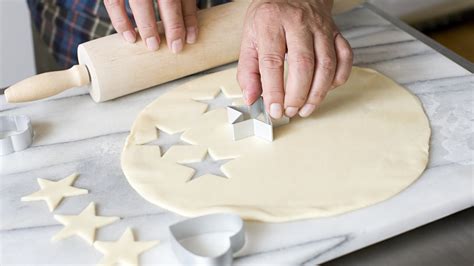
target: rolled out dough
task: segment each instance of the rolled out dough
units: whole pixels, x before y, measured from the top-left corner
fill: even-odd
[[[122,156],[122,168],[131,186],[147,200],[157,205],[185,216],[194,216],[217,212],[234,212],[246,219],[270,222],[279,222],[340,214],[374,204],[394,196],[415,181],[425,169],[428,159],[430,131],[429,123],[417,98],[395,82],[373,70],[354,67],[349,81],[343,86],[331,92],[320,108],[310,117],[305,119],[295,118],[287,125],[274,129],[275,139],[272,143],[255,137],[234,141],[224,108],[207,111],[207,103],[221,92],[238,103],[241,92],[235,80],[235,68],[198,78],[168,92],[154,101],[139,114],[126,141]],[[184,164],[202,161],[208,152],[216,160],[231,159],[220,168],[227,178],[209,174],[190,180],[195,170]],[[147,144],[159,138],[157,128],[170,134],[181,134],[181,144],[171,147],[162,157],[159,146]]]

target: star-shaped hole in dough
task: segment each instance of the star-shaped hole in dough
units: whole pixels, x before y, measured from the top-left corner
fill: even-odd
[[[225,108],[234,104],[236,99],[236,98],[227,97],[221,89],[217,95],[214,98],[210,99],[198,99],[195,101],[201,102],[207,104],[207,107],[206,112],[210,112],[210,111],[218,109]]]
[[[95,235],[96,229],[112,223],[120,219],[119,217],[112,217],[96,216],[95,204],[92,202],[78,215],[54,215],[55,219],[64,225],[62,229],[52,237],[52,241],[56,241],[64,239],[74,235],[76,235],[84,239],[88,243],[92,245],[95,239]]]
[[[181,136],[183,132],[172,134],[170,134],[158,128],[156,129],[158,132],[158,137],[157,139],[147,143],[144,145],[157,145],[160,147],[160,151],[162,158],[164,155],[172,146],[177,145],[187,145],[187,143],[182,140]]]
[[[99,265],[123,265],[121,264],[130,265],[138,265],[138,258],[140,254],[150,249],[159,243],[159,241],[135,241],[131,228],[127,228],[123,234],[118,241],[98,241],[94,242],[94,247],[99,251],[104,254],[104,256],[99,263]]]
[[[190,163],[182,163],[182,165],[192,168],[195,171],[188,181],[189,182],[195,179],[208,174],[224,178],[229,178],[222,170],[222,166],[232,159],[215,160],[210,154],[211,153],[207,152],[206,157],[202,160],[198,162]]]
[[[38,177],[37,181],[41,189],[38,191],[26,196],[22,197],[20,201],[33,201],[44,200],[47,204],[50,211],[52,211],[57,207],[64,197],[74,196],[87,194],[89,190],[77,188],[72,186],[72,184],[79,175],[75,173],[61,180],[57,181],[53,181],[45,179],[39,178]]]

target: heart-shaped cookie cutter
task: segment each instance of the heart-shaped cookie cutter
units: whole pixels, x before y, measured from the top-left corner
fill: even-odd
[[[30,146],[32,142],[33,136],[33,131],[30,119],[24,115],[17,115],[19,116],[11,115],[6,115],[0,116],[0,156],[6,155],[15,152],[23,150]]]
[[[233,260],[233,254],[241,249],[245,243],[245,233],[244,222],[238,215],[230,214],[211,214],[185,220],[172,225],[169,228],[171,245],[173,250],[179,261],[185,265],[212,265],[218,266],[231,265]],[[180,242],[180,240],[210,233],[220,233],[223,232],[233,232],[229,237],[229,247],[225,252],[213,257],[196,254],[184,247]]]

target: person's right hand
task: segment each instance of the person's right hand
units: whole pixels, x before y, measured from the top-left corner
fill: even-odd
[[[239,83],[243,91],[246,104],[250,105],[262,95],[264,100],[266,110],[272,118],[278,119],[284,114],[289,117],[293,117],[297,114],[302,117],[308,117],[319,107],[330,89],[335,88],[345,83],[350,76],[353,58],[352,50],[348,42],[338,30],[331,13],[333,5],[333,0],[253,0],[249,6],[245,20],[237,73]],[[285,55],[287,55],[288,69],[288,78],[285,85],[284,72]]]
[[[197,40],[198,33],[196,0],[157,0],[161,19],[163,23],[168,46],[172,52],[177,53],[181,51],[185,42],[191,44]],[[136,22],[139,34],[144,41],[148,49],[154,51],[159,49],[160,41],[153,4],[153,0],[129,0],[135,22]],[[127,14],[125,7],[125,0],[105,0],[104,3],[113,25],[115,29],[127,42],[133,43],[137,40],[136,32]]]

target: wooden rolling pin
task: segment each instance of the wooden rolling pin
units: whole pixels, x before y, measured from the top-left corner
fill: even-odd
[[[5,92],[6,100],[11,103],[32,101],[52,96],[73,87],[84,86],[90,84],[90,94],[94,101],[102,102],[135,92],[179,78],[234,61],[238,58],[244,17],[249,1],[237,1],[200,11],[198,15],[199,27],[199,35],[197,44],[186,45],[181,53],[175,55],[168,49],[164,36],[161,36],[161,45],[159,51],[148,51],[142,39],[133,44],[125,42],[118,33],[81,44],[78,48],[78,64],[67,70],[45,73],[28,78],[8,88]]]

